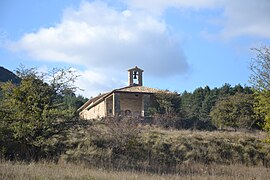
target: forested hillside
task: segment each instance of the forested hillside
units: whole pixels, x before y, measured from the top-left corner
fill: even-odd
[[[6,68],[0,66],[0,82],[5,82],[10,81],[16,84],[20,83],[20,78],[17,76],[12,72],[7,69],[4,69]]]
[[[194,129],[203,130],[228,129],[260,129],[257,122],[260,122],[260,118],[255,115],[253,108],[255,102],[253,93],[251,88],[246,86],[244,87],[239,84],[233,87],[229,84],[225,84],[221,87],[211,89],[207,86],[203,88],[201,87],[196,89],[192,92],[174,93],[161,93],[156,95],[156,101],[154,108],[150,109],[150,112],[154,118],[152,119],[152,123],[160,125],[167,128],[170,127],[178,129]]]

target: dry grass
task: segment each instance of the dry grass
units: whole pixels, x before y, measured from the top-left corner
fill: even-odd
[[[167,130],[169,129],[164,129],[157,127],[145,126],[144,128],[143,126],[143,131],[147,133],[148,132],[152,132],[161,133],[165,135],[170,135],[188,136],[190,137],[195,136],[205,137],[224,138],[242,138],[246,137],[259,139],[262,140],[268,138],[269,134],[265,133],[267,132],[259,131],[249,131],[245,130],[239,131],[233,132],[235,131],[210,131],[190,130],[177,130],[173,129]]]
[[[106,126],[103,124],[97,124],[84,134],[83,138],[73,137],[69,139],[75,139],[78,141],[76,148],[66,151],[61,157],[68,162],[77,163],[85,163],[97,167],[121,170],[134,170],[161,173],[172,173],[179,172],[179,166],[186,163],[198,163],[210,165],[223,165],[240,164],[248,166],[261,166],[270,167],[270,145],[261,141],[265,138],[267,134],[262,132],[251,132],[205,131],[178,130],[167,130],[150,126],[140,126],[133,128],[129,128],[124,124],[119,123],[117,124],[110,124]],[[71,136],[77,135],[72,132]]]
[[[0,165],[0,179],[7,180],[40,179],[105,179],[115,180],[122,179],[143,179],[147,180],[178,179],[205,179],[209,180],[213,179],[244,179],[242,180],[254,179],[259,180],[270,179],[270,169],[263,167],[247,167],[242,165],[218,166],[208,166],[197,164],[190,165],[185,167],[186,173],[178,174],[164,174],[160,175],[143,172],[127,171],[107,171],[102,169],[90,168],[82,165],[78,165],[62,163],[57,164],[45,162],[33,163],[28,164],[20,163],[2,162]]]

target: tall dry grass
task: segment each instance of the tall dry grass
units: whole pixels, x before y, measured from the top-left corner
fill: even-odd
[[[214,180],[218,179],[222,180],[226,179],[235,180],[246,180],[250,179],[263,180],[270,179],[270,169],[263,167],[248,167],[241,165],[231,165],[227,166],[219,165],[208,165],[194,164],[187,166],[183,166],[181,172],[173,174],[154,174],[147,172],[125,171],[110,171],[102,169],[92,168],[87,167],[83,165],[76,165],[69,163],[59,163],[57,164],[49,162],[27,163],[0,162],[0,179],[7,180],[41,179],[39,180],[48,179],[61,179],[65,180],[78,179],[99,179],[118,180],[124,179],[128,180],[130,179],[134,180],[139,179],[150,180],[177,179],[210,180]]]
[[[261,166],[270,167],[270,146],[262,141],[265,137],[267,133],[257,132],[247,132],[209,131],[173,130],[163,129],[151,126],[128,123],[124,121],[110,121],[107,123],[94,123],[88,131],[83,131],[82,136],[78,137],[76,133],[71,133],[71,139],[77,144],[63,154],[62,158],[69,162],[76,163],[84,163],[92,166],[116,170],[126,170],[135,169],[141,171],[145,171],[159,173],[174,173],[179,171],[179,167],[184,164],[197,163],[211,165],[219,164],[219,165],[242,164],[248,166]]]

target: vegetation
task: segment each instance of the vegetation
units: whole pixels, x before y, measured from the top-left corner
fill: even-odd
[[[6,180],[37,179],[64,179],[62,180],[71,179],[77,180],[80,179],[93,179],[116,180],[122,179],[129,180],[143,179],[146,180],[158,180],[169,179],[173,180],[182,179],[207,180],[211,179],[215,180],[216,179],[225,180],[229,179],[234,180],[259,179],[270,179],[269,169],[264,167],[248,167],[241,165],[231,165],[227,166],[217,165],[211,165],[193,164],[189,166],[182,166],[180,170],[175,174],[154,174],[146,172],[127,171],[123,171],[117,170],[111,171],[87,166],[83,164],[78,165],[67,163],[59,163],[57,164],[49,162],[28,163],[24,163],[0,162],[0,179]]]
[[[245,128],[250,129],[254,126],[255,126],[259,118],[255,115],[253,108],[254,103],[254,99],[252,94],[248,94],[238,93],[237,94],[223,98],[216,103],[211,112],[210,115],[214,124],[221,129],[225,127],[232,127],[236,130],[238,128]]]
[[[193,93],[183,92],[183,94],[162,92],[156,94],[156,103],[154,103],[154,108],[149,109],[153,117],[153,124],[166,128],[187,129],[210,130],[215,130],[218,128],[233,128],[236,130],[240,128],[249,129],[261,129],[257,124],[260,120],[254,113],[253,106],[255,102],[253,95],[252,89],[248,87],[243,87],[239,84],[232,88],[228,83],[219,88],[210,89],[207,85],[205,88],[196,88]]]
[[[151,116],[152,121],[151,123],[156,125],[160,127],[168,128],[175,127],[180,117],[180,106],[181,98],[179,94],[175,92],[176,93],[166,92],[160,91],[159,93],[155,94],[155,101],[152,106],[153,107],[149,108],[149,112]]]
[[[164,174],[159,178],[170,178],[189,177],[201,179],[238,177],[237,179],[253,178],[255,175],[264,179],[269,179],[266,168],[270,167],[270,145],[262,141],[267,137],[258,124],[263,124],[265,130],[269,130],[269,111],[268,107],[269,93],[268,84],[263,84],[257,75],[253,77],[254,88],[238,86],[231,87],[228,83],[219,88],[210,89],[210,87],[198,88],[192,92],[185,92],[181,94],[168,92],[161,92],[155,95],[155,102],[149,112],[152,116],[146,121],[131,117],[122,117],[108,118],[97,122],[81,120],[76,110],[87,100],[83,97],[74,95],[76,88],[73,84],[77,76],[71,69],[55,69],[48,74],[40,74],[34,69],[20,68],[16,73],[20,81],[19,85],[9,81],[0,84],[0,161],[0,179],[17,179],[21,176],[27,178],[42,179],[46,178],[71,179],[112,178],[119,179],[119,174],[125,177],[129,176],[140,179],[146,179],[157,178],[157,174]],[[269,51],[257,50],[262,53],[252,66],[254,73],[262,73],[262,79],[267,71],[263,72],[260,66],[269,55]],[[77,174],[71,173],[73,169],[77,169]],[[107,169],[101,172],[98,168]],[[34,165],[38,167],[32,171]],[[230,131],[232,127],[236,132]],[[29,162],[24,164],[18,162]],[[261,56],[268,53],[268,56]]]
[[[78,144],[74,148],[67,151],[63,158],[69,162],[83,163],[103,168],[138,170],[142,171],[173,173],[178,171],[179,166],[196,163],[205,164],[244,164],[250,166],[259,165],[268,167],[270,164],[270,146],[260,141],[264,138],[264,134],[258,134],[227,132],[179,131],[171,131],[159,129],[153,127],[133,125],[120,120],[104,122],[94,122],[88,130],[80,130],[81,134],[78,139],[78,134],[71,134],[72,142],[68,143]]]
[[[255,105],[255,110],[257,114],[261,116],[264,121],[262,125],[266,131],[270,132],[270,47],[263,47],[258,49],[256,48],[252,49],[257,53],[257,55],[253,60],[250,67],[253,73],[250,78],[251,83],[253,84],[253,88],[255,93],[255,97],[257,101]]]
[[[71,82],[76,78],[69,69],[65,71],[63,70],[55,71],[50,78],[50,83],[45,82],[45,75],[38,75],[35,69],[21,69],[17,72],[22,82],[18,85],[13,85],[10,81],[1,86],[2,89],[0,107],[0,115],[1,119],[0,124],[0,143],[1,147],[0,151],[0,155],[9,159],[36,160],[43,157],[52,157],[62,152],[65,146],[61,140],[61,138],[65,137],[65,131],[75,120],[75,114],[76,107],[68,108],[69,104],[65,102],[66,98],[62,98],[69,92],[73,92],[74,88]]]

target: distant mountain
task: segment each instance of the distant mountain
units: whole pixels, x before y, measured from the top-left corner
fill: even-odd
[[[16,84],[19,84],[21,80],[19,80],[21,79],[17,76],[12,72],[7,69],[4,69],[6,68],[0,66],[0,82],[5,82],[10,81]]]

